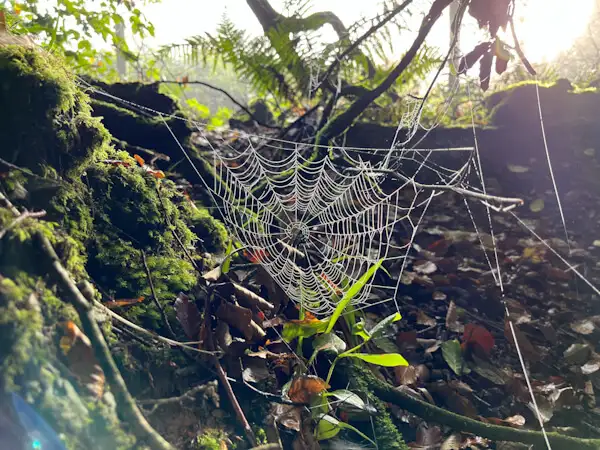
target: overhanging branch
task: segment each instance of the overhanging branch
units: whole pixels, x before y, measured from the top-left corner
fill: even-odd
[[[432,28],[447,7],[451,4],[453,0],[435,0],[428,13],[423,20],[417,36],[414,42],[398,64],[389,74],[377,87],[361,96],[350,105],[347,110],[340,114],[326,125],[319,133],[317,140],[317,144],[325,145],[328,141],[344,132],[363,111],[376,99],[391,87],[396,80],[412,62]]]

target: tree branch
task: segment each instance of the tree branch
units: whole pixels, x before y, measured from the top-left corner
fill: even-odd
[[[389,74],[377,87],[361,96],[350,105],[348,109],[329,122],[318,134],[317,144],[322,145],[326,145],[333,138],[344,132],[353,122],[366,108],[370,104],[392,86],[396,79],[400,76],[413,60],[434,25],[440,17],[445,9],[451,4],[453,0],[435,0],[428,13],[424,18],[416,38],[412,45],[395,68]]]
[[[258,124],[264,127],[274,129],[279,129],[280,127],[267,124],[258,119],[248,108],[238,101],[230,94],[225,90],[223,89],[203,81],[187,81],[185,82],[181,81],[163,80],[159,83],[168,84],[177,84],[181,86],[186,85],[198,85],[203,86],[221,93],[227,97],[231,101],[247,114]]]
[[[356,40],[340,54],[336,58],[326,71],[323,77],[323,80],[318,87],[325,83],[333,71],[338,67],[342,60],[350,54],[357,48],[367,39],[384,26],[392,19],[412,3],[413,0],[406,0],[406,1],[389,12],[388,15],[375,25],[374,25]]]
[[[121,411],[137,436],[144,441],[148,442],[153,449],[168,450],[173,450],[172,446],[159,434],[155,431],[142,414],[128,390],[126,384],[115,363],[101,331],[93,315],[92,305],[86,299],[72,280],[68,272],[62,265],[52,246],[46,237],[41,233],[37,233],[37,237],[40,247],[51,263],[52,275],[61,289],[78,313],[85,333],[91,341],[95,354],[104,372]]]
[[[2,229],[0,229],[0,241],[8,231],[12,228],[17,225],[24,220],[28,218],[38,218],[44,216],[46,213],[46,211],[42,210],[37,212],[32,212],[26,211],[22,213],[12,221],[8,225]]]
[[[363,362],[345,361],[339,365],[343,370],[337,371],[339,379],[343,383],[360,380],[365,389],[384,402],[391,403],[429,422],[436,423],[448,426],[457,431],[461,431],[497,441],[511,441],[534,445],[538,448],[546,448],[543,432],[490,424],[457,414],[412,396],[377,378],[369,368]],[[600,450],[600,439],[585,439],[563,435],[555,432],[548,432],[547,435],[553,450]]]

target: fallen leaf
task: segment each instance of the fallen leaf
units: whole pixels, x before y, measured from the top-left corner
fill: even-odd
[[[589,335],[593,333],[595,329],[595,325],[590,319],[584,319],[577,322],[570,324],[570,328],[574,331],[580,334],[585,335]]]
[[[301,375],[293,380],[287,393],[289,399],[294,402],[307,404],[310,403],[311,398],[321,393],[330,387],[326,382],[317,376],[309,375]]]
[[[457,333],[462,332],[464,328],[463,325],[458,322],[458,312],[454,301],[450,301],[448,308],[445,322],[446,326],[449,330]]]
[[[229,295],[234,294],[239,303],[248,308],[254,307],[265,310],[274,310],[274,305],[270,303],[260,296],[248,289],[236,283],[226,283],[218,287],[219,292],[226,296]]]
[[[479,358],[475,355],[472,355],[472,359],[473,363],[469,366],[474,372],[488,380],[497,385],[505,385],[512,378],[510,374],[505,373],[505,372],[498,368],[497,368],[487,361]]]
[[[409,447],[416,450],[427,450],[436,448],[440,445],[442,437],[441,429],[436,426],[431,426],[424,422],[423,422],[417,427],[416,434],[416,439],[414,443],[408,444]]]
[[[288,405],[276,403],[272,403],[270,414],[276,423],[280,424],[289,429],[299,432],[300,430],[302,407],[298,406]]]
[[[82,385],[96,398],[101,398],[104,392],[105,376],[103,371],[95,356],[90,340],[77,326],[74,322],[69,321],[61,325],[65,333],[60,340],[60,347],[66,357],[68,363],[68,367]]]
[[[429,261],[420,261],[420,262],[413,264],[413,270],[418,273],[426,275],[429,275],[433,273],[437,270],[437,267],[433,262]]]
[[[414,366],[398,366],[394,368],[395,379],[397,385],[415,385],[418,379],[416,369]]]
[[[440,448],[440,450],[459,450],[462,448],[466,448],[461,446],[462,442],[461,435],[458,433],[453,433],[443,442]]]
[[[223,320],[228,324],[243,333],[245,338],[250,341],[255,339],[264,337],[267,334],[252,319],[252,313],[249,309],[223,301],[220,304],[216,312],[217,317]]]
[[[201,325],[201,315],[195,303],[190,301],[189,297],[183,293],[180,292],[175,302],[174,306],[176,313],[176,318],[182,326],[189,339],[197,339]]]
[[[563,356],[567,363],[580,365],[586,363],[591,353],[591,347],[587,344],[575,343],[570,346],[563,352]]]
[[[420,309],[417,314],[417,324],[429,327],[430,326],[435,326],[438,322],[433,318],[429,316],[424,312]]]
[[[489,357],[492,349],[494,347],[495,343],[494,339],[490,332],[484,327],[476,324],[466,324],[464,330],[462,341],[462,347],[465,352],[472,352],[481,357]]]
[[[513,330],[516,337],[518,345],[521,352],[525,358],[534,361],[539,361],[541,357],[540,351],[532,344],[525,334],[519,330],[517,326],[511,325],[509,319],[505,320],[504,334],[506,338],[511,345],[516,348],[515,341],[513,334]]]
[[[600,362],[596,361],[591,361],[581,366],[581,370],[584,375],[588,375],[597,372],[600,368]]]
[[[244,369],[242,372],[242,377],[246,382],[255,383],[259,382],[270,377],[270,373],[265,362],[265,360],[256,358],[245,358],[244,365]]]
[[[133,155],[133,156],[136,161],[137,161],[139,165],[143,167],[145,164],[145,160],[140,156],[136,154]]]

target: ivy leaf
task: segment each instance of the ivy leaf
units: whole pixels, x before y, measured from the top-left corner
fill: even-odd
[[[397,312],[385,318],[373,327],[370,331],[370,339],[376,338],[382,334],[386,327],[397,321],[401,320],[402,316],[399,312]]]
[[[313,344],[314,351],[311,357],[308,362],[309,366],[313,362],[317,355],[319,351],[324,351],[333,353],[337,355],[345,351],[346,349],[346,343],[339,337],[333,333],[327,333],[319,336],[314,339]]]
[[[331,332],[335,324],[341,315],[352,300],[362,289],[374,275],[375,273],[383,263],[384,259],[381,259],[372,266],[346,291],[333,313],[329,321],[329,324],[326,330],[327,333]]]
[[[386,367],[406,366],[410,365],[408,363],[402,355],[396,353],[378,354],[354,353],[344,354],[339,357],[350,357],[360,359],[364,361],[369,363]]]
[[[462,350],[460,344],[458,340],[451,340],[443,343],[441,347],[442,347],[442,354],[444,359],[453,371],[458,375],[466,374],[470,372],[470,370],[464,363],[462,356]]]

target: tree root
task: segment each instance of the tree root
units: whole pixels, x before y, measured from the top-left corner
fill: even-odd
[[[520,429],[489,424],[454,413],[413,397],[378,379],[363,365],[356,362],[346,364],[349,369],[345,371],[350,379],[362,379],[372,393],[383,401],[392,403],[411,413],[416,415],[425,420],[448,426],[456,430],[471,433],[486,438],[498,441],[511,441],[534,445],[540,448],[547,448],[543,433],[536,431]],[[600,449],[600,439],[586,439],[568,436],[553,432],[548,432],[547,436],[553,450],[592,449],[596,450]]]

